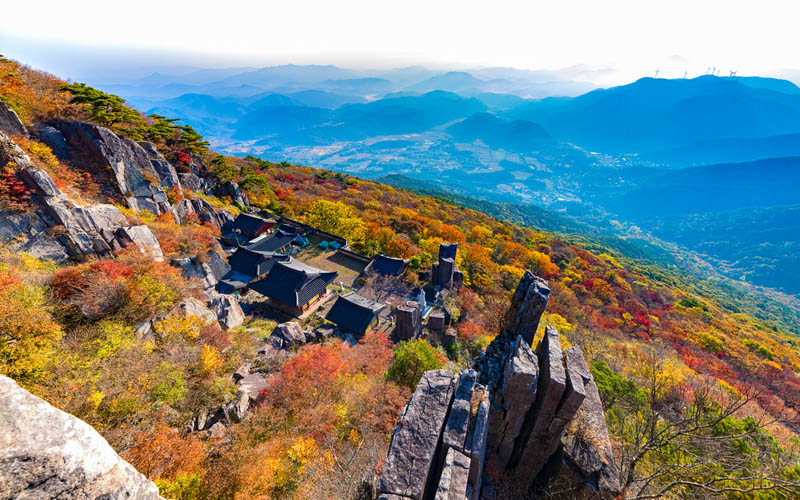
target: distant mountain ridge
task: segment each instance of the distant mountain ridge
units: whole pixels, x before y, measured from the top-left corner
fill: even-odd
[[[523,105],[506,113],[510,118],[530,120],[541,124],[556,137],[595,151],[610,153],[642,153],[678,147],[694,142],[730,138],[751,138],[800,132],[800,93],[794,92],[797,87],[787,82],[768,79],[748,79],[705,76],[693,79],[675,80],[644,78],[628,85],[596,90],[572,99],[545,99]],[[793,93],[777,92],[771,88],[789,88]]]

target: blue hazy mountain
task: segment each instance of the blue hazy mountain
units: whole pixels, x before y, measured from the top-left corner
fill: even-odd
[[[348,104],[331,111],[317,107],[291,105],[287,106],[265,106],[249,112],[238,121],[234,138],[241,139],[256,139],[263,135],[277,134],[279,141],[283,135],[291,136],[293,144],[300,140],[299,131],[309,135],[309,143],[316,144],[321,137],[330,140],[358,140],[373,136],[413,133],[428,131],[432,128],[486,109],[486,105],[475,99],[468,99],[450,92],[434,91],[420,96],[400,97],[379,100],[363,104]]]
[[[675,148],[695,142],[735,138],[753,138],[800,132],[800,93],[778,92],[773,88],[798,89],[790,83],[777,80],[704,77],[675,80],[644,78],[628,85],[593,91],[572,99],[544,99],[523,105],[508,112],[509,117],[533,121],[542,125],[556,137],[595,151],[610,153],[641,153]]]
[[[766,159],[750,162],[702,166],[664,172],[652,169],[651,174],[640,176],[633,181],[639,185],[630,191],[601,202],[624,220],[631,221],[666,241],[670,241],[720,260],[720,270],[730,276],[745,279],[756,284],[776,288],[789,293],[800,293],[800,282],[795,278],[800,271],[800,189],[800,157]]]
[[[780,135],[758,138],[731,138],[697,142],[676,148],[646,154],[641,157],[645,160],[675,166],[689,166],[748,161],[773,157],[779,157],[800,156],[800,134],[784,134]]]
[[[461,121],[448,127],[446,131],[458,141],[469,142],[480,140],[485,144],[493,148],[517,152],[527,152],[539,149],[544,146],[553,145],[553,139],[544,128],[535,123],[523,120],[508,121],[486,112],[473,114]]]
[[[256,139],[274,135],[280,136],[284,135],[295,137],[299,131],[310,129],[323,124],[329,120],[331,113],[329,109],[299,105],[290,105],[270,105],[259,107],[247,113],[235,125],[235,131],[234,138],[243,140]]]
[[[617,211],[633,217],[654,215],[662,213],[677,214],[692,214],[753,207],[800,204],[800,157],[764,159],[750,162],[719,164],[664,171],[639,181],[639,186],[608,204]]]

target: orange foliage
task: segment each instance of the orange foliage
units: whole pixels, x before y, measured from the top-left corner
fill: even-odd
[[[177,430],[170,427],[163,418],[158,419],[152,429],[135,434],[133,447],[122,454],[122,457],[151,480],[160,479],[172,480],[180,475],[197,474],[203,472],[203,466],[206,456],[203,445],[196,435],[192,434],[183,435]]]

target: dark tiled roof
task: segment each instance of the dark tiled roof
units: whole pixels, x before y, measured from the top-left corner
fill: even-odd
[[[444,258],[456,259],[457,250],[459,245],[456,243],[444,244],[444,243],[440,245],[439,254],[438,256],[440,260]]]
[[[234,270],[231,270],[226,274],[218,281],[229,286],[234,290],[242,288],[246,286],[254,277],[241,273]]]
[[[381,254],[374,258],[371,265],[371,269],[379,274],[393,276],[401,276],[408,262],[407,260],[391,257]]]
[[[255,277],[268,273],[272,265],[272,254],[253,251],[249,249],[240,247],[229,257],[228,262],[233,269],[243,274]]]
[[[237,216],[233,224],[234,228],[245,233],[253,234],[271,227],[276,224],[276,220],[266,219],[253,215],[244,213]]]
[[[339,296],[326,317],[330,321],[336,324],[340,329],[360,334],[364,334],[369,326],[376,318],[377,313],[381,311],[385,306],[365,298],[354,293]]]
[[[260,280],[254,282],[249,285],[251,289],[261,294],[284,304],[297,308],[303,306],[315,296],[323,292],[327,286],[338,276],[338,272],[325,272],[290,258],[287,262],[275,262],[267,276]]]
[[[295,234],[279,229],[269,234],[261,236],[249,242],[246,246],[247,249],[252,251],[264,253],[265,252],[274,252],[284,247],[292,242],[296,238]]]
[[[230,246],[240,246],[246,244],[249,238],[245,235],[234,232],[226,233],[221,235],[220,239],[223,244]]]

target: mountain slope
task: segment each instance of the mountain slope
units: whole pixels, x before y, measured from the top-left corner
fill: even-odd
[[[557,137],[590,149],[610,153],[646,152],[677,147],[693,142],[731,138],[749,138],[800,132],[800,95],[777,92],[773,90],[748,86],[735,79],[706,76],[688,80],[671,80],[644,78],[628,85],[595,91],[572,99],[548,99],[524,105],[509,112],[510,117],[530,120],[541,124]]]
[[[524,120],[506,121],[486,112],[471,115],[466,119],[448,127],[446,131],[459,141],[471,142],[479,139],[491,147],[508,151],[523,152],[534,151],[540,148],[554,143],[549,134],[540,125]]]

